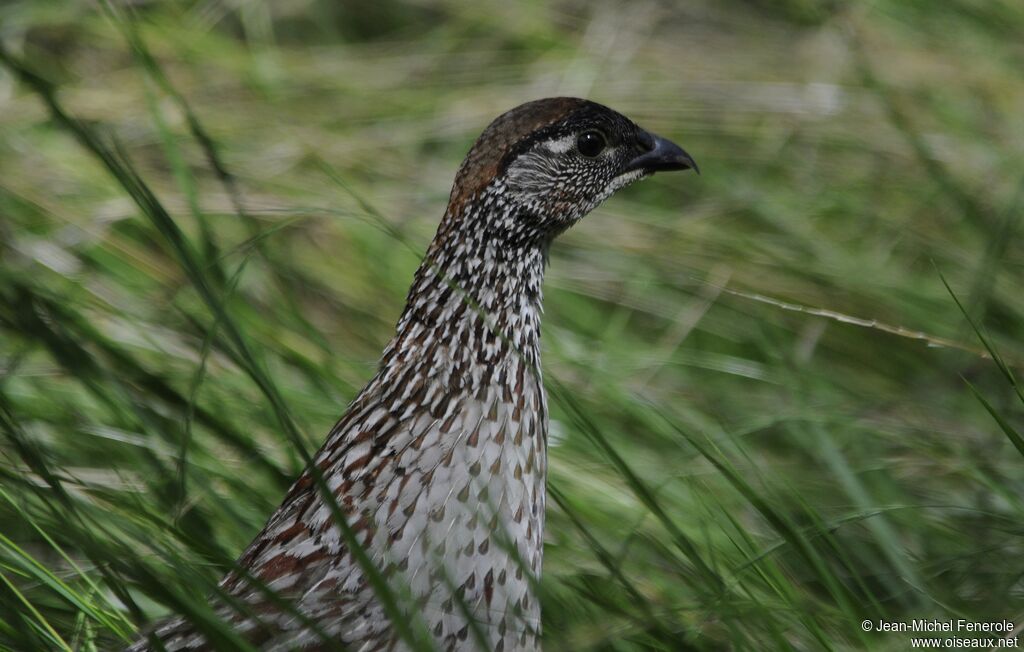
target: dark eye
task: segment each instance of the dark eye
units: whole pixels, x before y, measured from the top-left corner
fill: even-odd
[[[606,147],[606,141],[605,137],[601,132],[594,130],[589,130],[580,134],[577,139],[577,150],[584,156],[590,158],[598,156]]]

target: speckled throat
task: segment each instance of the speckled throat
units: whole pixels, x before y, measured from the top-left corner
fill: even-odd
[[[540,238],[524,237],[519,214],[495,219],[495,203],[485,195],[440,233],[416,275],[406,306],[378,373],[336,427],[315,460],[353,528],[396,592],[415,605],[439,649],[533,650],[539,648],[540,608],[530,583],[541,571],[547,419],[538,363],[543,247]],[[321,622],[325,630],[360,649],[386,649],[395,636],[361,571],[346,552],[328,509],[308,477],[299,479],[283,510],[243,558],[243,564],[278,591],[298,595],[302,611]],[[346,595],[344,607],[336,600],[339,591]]]

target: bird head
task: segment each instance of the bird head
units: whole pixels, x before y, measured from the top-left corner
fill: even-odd
[[[695,162],[683,149],[666,139],[647,132],[624,116],[600,104],[576,98],[549,98],[523,104],[496,118],[473,145],[457,175],[450,200],[449,215],[457,219],[471,208],[485,208],[489,214],[513,220],[509,223],[489,225],[526,237],[549,239],[573,224],[616,191],[635,181],[659,171],[697,169]]]

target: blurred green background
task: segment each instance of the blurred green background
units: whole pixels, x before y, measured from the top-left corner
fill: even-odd
[[[200,619],[215,582],[263,523],[301,467],[300,445],[311,452],[369,376],[399,314],[411,276],[440,218],[460,158],[491,118],[525,100],[575,94],[609,105],[688,149],[703,175],[659,175],[612,198],[554,246],[546,286],[543,363],[551,395],[550,487],[543,595],[546,650],[907,649],[911,635],[861,631],[861,620],[958,619],[1024,623],[1024,402],[1012,379],[1024,364],[1024,248],[1017,237],[1024,200],[1024,5],[1016,0],[570,2],[246,0],[110,3],[8,0],[0,15],[0,228],[0,649],[116,649],[141,625],[173,612]]]

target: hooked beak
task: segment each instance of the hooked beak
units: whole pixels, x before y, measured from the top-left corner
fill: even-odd
[[[650,173],[661,171],[666,171],[692,169],[699,175],[699,168],[691,156],[675,143],[656,135],[641,131],[637,142],[646,150],[634,158],[624,167],[623,172],[628,172],[636,170],[643,170]]]

